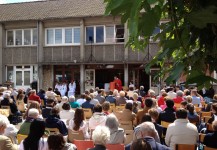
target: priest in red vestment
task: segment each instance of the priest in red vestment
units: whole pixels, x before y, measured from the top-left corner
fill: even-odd
[[[115,85],[115,89],[117,89],[119,91],[123,90],[122,89],[122,82],[116,75],[114,78]]]

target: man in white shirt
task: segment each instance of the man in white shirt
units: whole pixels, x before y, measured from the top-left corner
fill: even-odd
[[[187,118],[187,110],[183,109],[185,108],[181,108],[176,111],[176,117],[177,119],[173,122],[175,123],[170,124],[168,128],[167,129],[165,140],[166,144],[172,149],[175,150],[175,144],[197,144],[198,137],[198,133],[197,128],[194,124],[190,123]]]

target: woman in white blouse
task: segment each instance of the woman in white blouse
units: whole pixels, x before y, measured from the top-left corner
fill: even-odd
[[[67,102],[68,103],[64,103],[62,107],[63,110],[61,110],[59,116],[60,114],[60,119],[63,120],[69,120],[74,118],[75,111],[70,109],[72,108],[71,107],[69,103]]]
[[[83,131],[83,132],[85,139],[89,139],[90,137],[89,133],[88,132],[88,125],[84,118],[84,112],[82,108],[77,108],[75,112],[74,118],[69,121],[69,126],[67,127],[73,131]]]

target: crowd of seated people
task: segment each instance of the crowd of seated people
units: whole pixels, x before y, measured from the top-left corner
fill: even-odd
[[[217,148],[217,99],[217,95],[213,95],[213,101],[205,101],[203,96],[199,95],[196,88],[190,88],[183,91],[178,87],[171,87],[160,90],[159,95],[155,95],[155,91],[150,90],[146,92],[142,86],[137,90],[134,86],[130,86],[128,91],[109,91],[106,93],[104,89],[99,88],[87,90],[79,96],[65,96],[59,97],[57,92],[50,88],[46,91],[42,90],[38,93],[34,90],[28,90],[25,92],[19,89],[17,91],[10,89],[0,88],[0,94],[1,106],[7,106],[11,113],[6,118],[4,114],[0,115],[0,144],[1,148],[6,145],[5,150],[13,150],[17,149],[24,150],[75,150],[78,145],[67,142],[69,134],[76,132],[82,132],[85,140],[92,140],[95,145],[94,147],[87,147],[91,150],[106,149],[108,144],[124,144],[126,150],[143,148],[155,150],[175,150],[176,144],[203,144],[208,147]],[[19,124],[18,129],[13,126],[14,122],[10,119],[19,115],[23,115],[23,121]],[[203,142],[199,140],[200,133],[206,134]],[[26,137],[18,143],[18,135],[22,135]],[[20,105],[22,101],[24,104],[24,111],[21,112]],[[202,117],[203,112],[210,112],[209,116]],[[88,108],[91,115],[89,118],[86,117]],[[57,129],[58,133],[52,134],[52,129]],[[128,129],[123,125],[124,123],[129,124]],[[133,136],[129,136],[129,132],[133,132]],[[207,128],[211,125],[211,130]]]

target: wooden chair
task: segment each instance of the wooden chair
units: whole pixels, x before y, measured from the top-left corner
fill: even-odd
[[[197,145],[185,144],[176,144],[175,147],[176,149],[174,150],[196,150],[197,149]]]
[[[217,150],[217,148],[211,148],[204,145],[203,149],[204,148],[203,150]]]
[[[194,104],[195,107],[199,107],[200,104]]]
[[[125,105],[121,106],[120,104],[120,106],[116,106],[115,109],[115,111],[123,111],[125,109]]]
[[[20,112],[25,112],[26,108],[25,110],[25,105],[24,101],[18,100],[16,103],[17,107]]]
[[[212,125],[212,124],[207,123],[206,125],[206,129],[211,132],[214,132]]]
[[[204,115],[203,120],[206,124],[211,117],[209,116],[205,116]]]
[[[106,146],[107,150],[124,150],[125,149],[124,144],[106,144]]]
[[[46,128],[45,130],[49,131],[50,136],[51,135],[58,134],[60,133],[58,128]]]
[[[85,118],[88,119],[90,119],[91,118],[93,114],[91,109],[89,108],[83,108]]]
[[[42,108],[44,106],[45,106],[44,100],[42,98],[41,103]]]
[[[0,109],[0,114],[1,114],[7,117],[10,115],[10,109]]]
[[[203,143],[204,139],[204,137],[207,135],[205,134],[200,133],[199,136],[199,142],[202,143]]]
[[[58,102],[60,102],[62,98],[61,97],[60,95],[56,95],[55,97]]]
[[[161,126],[165,128],[169,128],[168,127],[171,123],[170,122],[162,121],[161,122]]]
[[[201,108],[199,107],[195,107],[195,111],[198,113],[201,112]]]
[[[130,143],[131,143],[131,142],[133,139],[133,135],[134,131],[132,130],[125,130],[126,138],[125,142],[123,143],[126,145]]]
[[[206,104],[205,102],[206,101],[201,101],[201,104],[204,109]]]
[[[114,110],[115,112],[115,104],[114,103],[110,103],[110,107],[109,111],[111,114]]]
[[[1,105],[1,108],[4,109],[10,109],[10,106]]]
[[[94,144],[92,140],[74,140],[73,144],[74,142],[75,146],[76,144],[77,150],[87,150],[89,148],[93,148],[94,146]]]
[[[70,129],[68,129],[68,140],[69,142],[73,142],[75,140],[84,140],[84,136],[83,131],[73,131]]]
[[[211,116],[211,112],[201,112],[201,118],[205,117],[206,116],[212,117]]]
[[[29,136],[27,135],[17,134],[17,138],[18,144],[20,144],[22,140],[23,140]]]
[[[179,103],[174,103],[174,105],[176,108],[180,108],[181,104]]]
[[[5,109],[8,113],[9,110],[9,114],[8,117],[11,113],[12,115],[11,111],[10,106],[1,105],[1,109]]]
[[[133,126],[132,121],[119,121],[120,127],[124,129],[125,130],[133,130]]]

